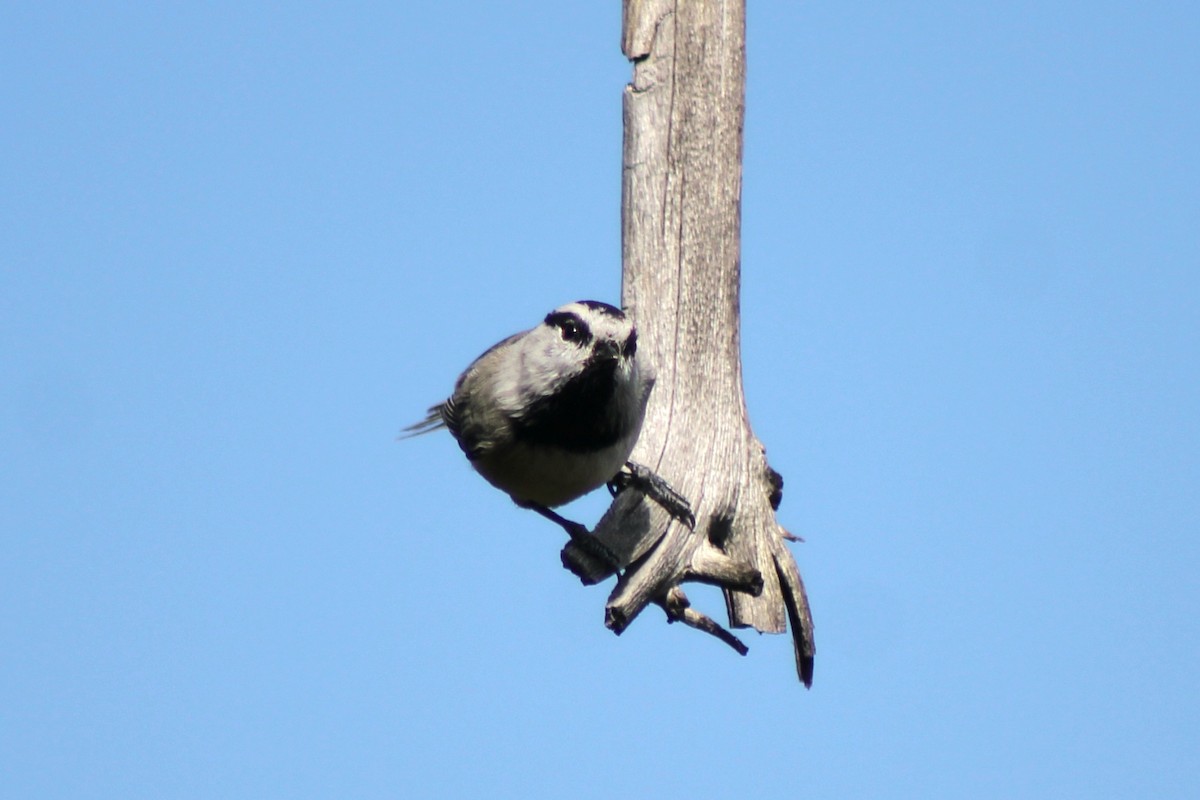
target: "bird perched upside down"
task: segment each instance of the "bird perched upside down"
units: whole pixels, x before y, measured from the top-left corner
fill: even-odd
[[[450,399],[432,407],[424,420],[404,430],[410,437],[445,427],[451,432],[475,470],[491,484],[509,494],[517,505],[534,510],[560,525],[582,548],[617,569],[617,559],[581,524],[565,519],[551,510],[607,484],[614,493],[631,485],[644,493],[689,527],[695,524],[688,502],[648,468],[628,460],[639,435],[654,378],[637,357],[637,332],[622,310],[598,301],[579,301],[556,308],[536,327],[503,340],[479,356],[458,379]]]

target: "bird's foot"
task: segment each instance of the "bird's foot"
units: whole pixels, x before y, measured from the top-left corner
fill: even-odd
[[[549,508],[536,504],[522,504],[562,527],[570,537],[573,543],[588,556],[602,563],[614,573],[621,569],[621,562],[611,549],[591,533],[587,527],[580,523],[566,519]]]
[[[675,519],[690,529],[694,529],[695,519],[689,503],[686,498],[673,489],[666,480],[659,476],[649,468],[631,461],[608,482],[608,488],[614,496],[624,489],[632,487],[640,491],[659,505]]]

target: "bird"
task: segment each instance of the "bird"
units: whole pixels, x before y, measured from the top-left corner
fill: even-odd
[[[564,518],[552,510],[605,485],[614,493],[633,486],[664,507],[676,519],[693,529],[694,521],[689,502],[649,468],[629,460],[641,430],[654,380],[653,371],[637,354],[637,328],[624,310],[600,301],[582,300],[563,305],[548,313],[539,325],[498,342],[478,357],[460,375],[449,398],[431,407],[423,420],[402,430],[402,439],[447,428],[474,469],[493,486],[508,494],[518,506],[532,510],[561,526],[578,545],[615,569],[620,566],[615,556],[581,524]]]

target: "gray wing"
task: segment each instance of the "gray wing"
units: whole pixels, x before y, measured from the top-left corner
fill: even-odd
[[[445,428],[450,431],[469,460],[475,460],[504,438],[510,424],[490,401],[472,404],[465,401],[468,390],[478,377],[480,365],[490,359],[496,358],[502,350],[521,337],[522,333],[508,337],[494,345],[477,358],[472,363],[457,380],[453,395],[442,403],[432,406],[424,419],[403,429],[399,439],[406,439]]]
[[[423,420],[403,429],[399,439],[407,439],[444,428],[450,431],[469,460],[476,460],[494,444],[485,433],[490,428],[474,415],[462,412],[461,403],[456,404],[457,394],[442,403],[431,407]]]

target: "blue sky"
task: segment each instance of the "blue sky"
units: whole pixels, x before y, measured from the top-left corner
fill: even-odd
[[[620,91],[630,72],[620,52],[617,3],[422,3],[418,4],[9,4],[0,25],[0,495],[0,795],[13,798],[607,796],[622,793],[708,797],[1194,797],[1197,788],[1200,525],[1200,109],[1200,12],[1187,3],[753,3],[750,11],[743,246],[743,369],[753,426],[788,483],[780,520],[808,540],[795,546],[817,621],[816,683],[810,692],[796,685],[787,638],[746,634],[747,658],[649,611],[618,639],[602,627],[605,587],[584,589],[558,565],[561,531],[513,505],[472,473],[447,435],[397,443],[394,434],[447,393],[458,371],[485,347],[573,298],[619,299]],[[604,507],[598,495],[569,509],[590,524]],[[693,587],[693,602],[719,617],[719,594]]]

